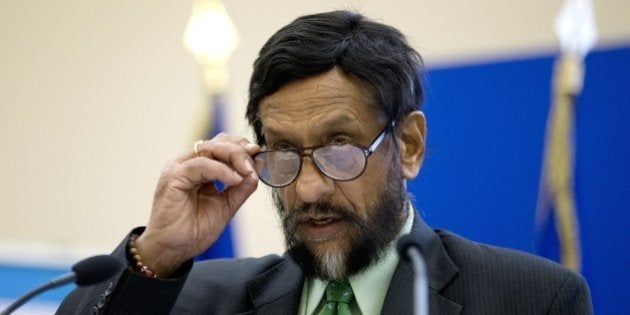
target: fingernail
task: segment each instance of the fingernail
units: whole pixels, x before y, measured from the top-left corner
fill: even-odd
[[[235,178],[238,182],[241,182],[243,179],[243,177],[235,171],[234,170],[233,174]]]
[[[251,160],[247,160],[247,164],[249,169],[253,172],[255,172],[255,168],[252,161]]]
[[[248,175],[253,177],[254,179],[258,180],[257,172],[256,171],[252,161],[250,160],[246,160],[246,168],[248,169],[249,173]]]

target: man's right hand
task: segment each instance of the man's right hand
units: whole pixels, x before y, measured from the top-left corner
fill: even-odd
[[[258,179],[251,156],[260,150],[259,146],[250,142],[245,138],[224,134],[220,134],[210,140],[205,141],[197,146],[198,154],[191,150],[168,163],[163,170],[155,192],[151,217],[146,229],[135,243],[143,263],[159,277],[167,277],[174,272],[186,261],[201,253],[215,242],[231,219],[244,202],[255,190],[258,184]],[[225,190],[218,192],[214,184],[215,180],[226,184]]]

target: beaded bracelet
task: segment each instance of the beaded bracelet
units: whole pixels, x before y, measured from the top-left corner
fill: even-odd
[[[136,247],[135,241],[140,236],[137,234],[132,234],[129,241],[128,248],[129,253],[134,263],[135,270],[147,277],[156,278],[157,276],[148,266],[144,265]]]

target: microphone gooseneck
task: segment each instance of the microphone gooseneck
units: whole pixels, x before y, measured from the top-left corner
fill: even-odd
[[[418,237],[410,234],[407,234],[400,238],[397,243],[397,248],[399,255],[404,261],[411,262],[415,273],[414,288],[414,314],[419,315],[428,315],[428,281],[425,263],[421,253],[422,249]]]
[[[33,297],[43,292],[69,283],[74,282],[79,286],[87,286],[101,282],[109,278],[122,269],[123,265],[119,259],[109,255],[100,255],[81,260],[71,267],[72,272],[60,276],[52,279],[47,283],[38,287],[22,296],[0,313],[0,315],[7,315],[11,313]]]

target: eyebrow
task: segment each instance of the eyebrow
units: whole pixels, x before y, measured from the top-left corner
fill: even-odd
[[[337,132],[344,132],[360,134],[361,132],[360,124],[356,123],[357,120],[349,114],[343,113],[344,114],[336,115],[330,118],[325,118],[317,122],[318,131],[323,129],[324,131],[315,133],[316,137],[321,137],[325,135]],[[266,139],[272,138],[281,138],[286,137],[285,132],[268,125],[263,128]]]

